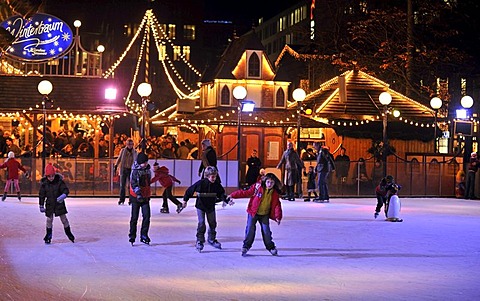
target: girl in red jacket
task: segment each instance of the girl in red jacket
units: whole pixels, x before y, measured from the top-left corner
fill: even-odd
[[[21,196],[19,184],[19,169],[26,173],[27,171],[15,158],[14,152],[10,151],[8,154],[8,157],[3,164],[0,165],[0,169],[6,168],[8,173],[7,180],[4,190],[4,193],[2,197],[2,201],[5,201],[9,189],[12,183],[13,183],[17,194],[18,200],[21,201]]]
[[[169,212],[168,199],[170,199],[177,207],[176,213],[180,213],[183,209],[183,204],[172,194],[173,182],[181,183],[182,182],[172,175],[169,174],[169,169],[165,166],[158,167],[160,166],[156,161],[153,166],[154,172],[154,176],[151,180],[151,184],[157,181],[161,184],[161,186],[165,188],[162,195],[163,199],[163,204],[160,213],[164,213],[168,214]]]
[[[247,190],[238,190],[231,193],[228,197],[231,198],[241,198],[250,197],[247,207],[248,218],[242,250],[242,256],[246,256],[249,249],[251,248],[255,238],[256,226],[257,221],[260,225],[263,239],[266,248],[272,255],[277,256],[278,254],[275,244],[272,239],[272,233],[270,229],[269,220],[270,219],[274,220],[279,226],[282,218],[282,210],[280,201],[281,183],[279,179],[272,173],[267,173],[262,179],[261,181],[253,185]]]

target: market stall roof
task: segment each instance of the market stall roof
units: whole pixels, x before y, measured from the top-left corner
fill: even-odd
[[[105,100],[105,89],[114,86],[115,82],[111,79],[95,78],[67,77],[14,76],[0,76],[0,101],[4,113],[10,113],[21,112],[25,110],[41,108],[42,97],[37,88],[40,81],[47,79],[53,84],[53,90],[49,96],[53,101],[53,109],[59,108],[60,112],[79,114],[102,114],[102,115],[127,112],[123,99]]]

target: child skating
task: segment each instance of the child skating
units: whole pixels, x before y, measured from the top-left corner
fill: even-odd
[[[275,244],[272,239],[272,234],[269,223],[270,219],[274,220],[279,226],[283,215],[280,199],[281,187],[281,181],[272,173],[267,173],[262,179],[262,181],[253,185],[247,190],[238,190],[231,193],[227,198],[240,198],[251,197],[247,206],[247,224],[245,232],[245,237],[242,248],[242,256],[247,256],[247,253],[252,246],[255,238],[256,228],[256,222],[260,224],[262,236],[265,247],[272,255],[277,256],[278,254]]]
[[[39,204],[40,212],[45,213],[46,219],[46,233],[44,240],[46,244],[50,244],[52,239],[52,233],[54,216],[58,216],[60,219],[64,227],[64,231],[70,241],[74,242],[75,238],[71,231],[70,225],[67,216],[67,211],[65,203],[65,200],[69,193],[69,189],[62,179],[61,175],[57,174],[53,165],[50,162],[45,169],[45,176],[41,180],[39,192]]]
[[[176,212],[179,213],[183,210],[183,204],[174,196],[172,192],[173,186],[173,182],[181,183],[182,182],[172,175],[169,174],[169,169],[165,166],[158,167],[160,165],[156,162],[153,166],[154,172],[154,176],[151,181],[151,185],[152,184],[157,181],[158,181],[164,189],[162,196],[163,200],[162,209],[161,207],[160,213],[168,214],[169,212],[168,199],[174,203],[177,207]]]
[[[19,170],[23,171],[28,176],[27,170],[16,160],[14,152],[10,151],[7,156],[7,158],[4,163],[0,165],[0,169],[7,168],[7,180],[5,185],[4,192],[2,198],[4,202],[7,197],[8,191],[13,183],[17,196],[18,200],[21,201],[21,194],[19,184]]]
[[[212,246],[218,249],[221,249],[221,243],[216,238],[217,233],[216,230],[217,225],[215,204],[221,202],[226,202],[225,188],[217,180],[218,172],[216,168],[212,166],[207,166],[204,171],[204,177],[195,183],[186,190],[183,200],[184,202],[183,206],[186,207],[189,199],[196,193],[197,196],[195,205],[197,212],[198,221],[196,235],[196,248],[199,253],[203,250],[205,241],[205,233],[207,233],[206,222],[208,223],[208,243]],[[230,201],[229,204],[233,205],[234,201]]]
[[[317,174],[313,166],[309,166],[309,170],[308,173],[304,173],[304,175],[308,177],[307,185],[308,197],[304,199],[305,202],[309,202],[311,199],[311,194],[313,193],[315,199],[319,197],[318,196],[316,192],[316,180]]]

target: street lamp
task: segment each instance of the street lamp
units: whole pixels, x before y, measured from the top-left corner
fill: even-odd
[[[243,86],[236,86],[233,90],[233,94],[234,98],[238,101],[238,114],[237,135],[237,149],[238,171],[238,176],[239,188],[240,186],[242,173],[241,172],[241,136],[242,138],[241,130],[242,108],[243,110],[242,101],[246,98],[247,94],[247,89]]]
[[[390,93],[386,92],[382,92],[379,96],[379,100],[382,105],[384,106],[383,109],[383,114],[382,118],[383,126],[383,152],[382,150],[383,175],[386,176],[387,170],[387,156],[388,146],[387,129],[388,115],[387,117],[388,111],[388,106],[391,102],[392,101],[392,97]]]
[[[301,134],[300,136],[301,124],[301,119],[302,103],[306,97],[306,93],[303,89],[299,88],[298,88],[293,91],[292,95],[293,99],[297,102],[297,112],[298,116],[297,123],[297,145],[296,150],[297,148],[297,152],[300,156],[300,142]]]
[[[42,149],[43,147],[42,154],[42,173],[44,173],[46,165],[46,147],[47,143],[46,132],[46,118],[47,120],[46,106],[47,102],[51,102],[48,96],[52,91],[53,90],[53,86],[51,82],[47,80],[44,80],[39,83],[37,88],[40,94],[43,95],[42,103],[43,117],[43,132],[42,145],[43,143]]]
[[[440,98],[436,97],[435,97],[431,99],[430,103],[431,107],[435,110],[434,123],[434,153],[437,153],[437,148],[438,150],[437,143],[437,121],[438,111],[442,106],[442,101]]]
[[[142,97],[142,105],[141,107],[142,111],[142,115],[141,134],[140,132],[141,137],[141,141],[140,145],[142,152],[146,152],[146,126],[147,110],[147,106],[149,98],[152,92],[152,88],[150,84],[145,82],[139,85],[137,89],[138,94]]]

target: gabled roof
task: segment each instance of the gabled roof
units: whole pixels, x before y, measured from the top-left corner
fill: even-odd
[[[374,120],[381,116],[383,110],[383,106],[379,100],[379,95],[383,92],[388,92],[392,95],[392,100],[389,107],[400,111],[401,118],[413,121],[425,122],[432,119],[436,112],[428,106],[414,100],[389,88],[388,84],[362,71],[352,70],[344,73],[322,84],[320,88],[308,94],[304,102],[304,105],[313,107],[314,116],[334,120],[347,120],[351,121]],[[345,92],[346,97],[341,97],[341,92],[342,88]],[[340,84],[342,76],[345,80],[345,85]]]
[[[265,51],[264,47],[256,33],[253,30],[239,37],[235,38],[228,46],[223,53],[217,65],[207,68],[201,77],[200,82],[211,82],[215,79],[235,79],[235,78],[232,72],[240,60],[246,50],[258,50]]]
[[[98,78],[64,77],[17,76],[0,76],[0,101],[3,112],[20,112],[24,110],[28,111],[30,107],[35,110],[37,106],[41,104],[43,96],[39,93],[37,88],[40,81],[47,79],[53,84],[53,90],[49,96],[54,102],[53,104],[54,108],[60,108],[60,112],[79,114],[101,114],[120,113],[127,112],[124,104],[124,100],[119,97],[115,100],[105,100],[104,94],[106,88],[113,86],[113,81],[108,79]]]

